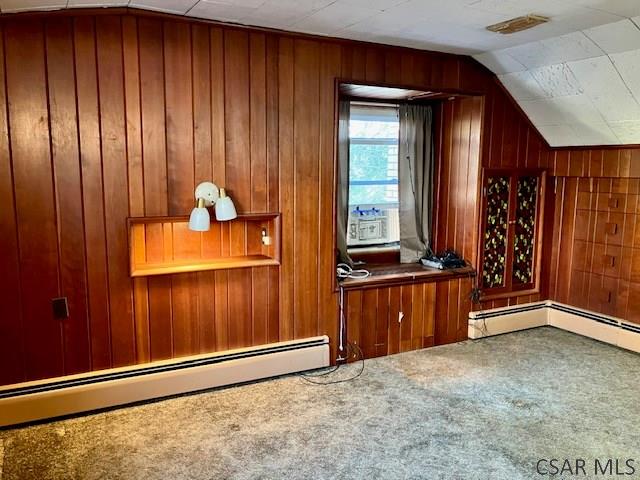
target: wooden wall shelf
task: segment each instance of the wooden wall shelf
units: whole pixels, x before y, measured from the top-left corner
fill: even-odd
[[[217,222],[212,216],[211,229],[207,232],[193,232],[188,229],[189,216],[137,217],[128,218],[130,262],[130,276],[136,277],[215,270],[280,265],[280,213],[260,213],[258,214],[242,214],[232,221],[226,222]],[[271,239],[270,245],[264,245],[262,239],[263,229]]]

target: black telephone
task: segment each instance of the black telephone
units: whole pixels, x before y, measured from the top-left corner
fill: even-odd
[[[453,250],[446,250],[439,254],[434,254],[432,253],[427,255],[421,259],[421,263],[426,266],[443,270],[444,269],[449,269],[465,267],[466,263],[464,259]]]

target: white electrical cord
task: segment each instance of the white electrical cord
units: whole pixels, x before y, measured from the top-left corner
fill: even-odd
[[[337,277],[342,279],[347,278],[358,279],[367,278],[370,274],[369,270],[363,269],[358,269],[354,270],[353,268],[348,265],[344,263],[339,263],[337,266]]]
[[[343,355],[346,349],[345,348],[344,335],[346,327],[346,321],[344,311],[344,291],[341,284],[339,287],[340,290],[339,305],[340,312],[339,313],[340,318],[338,354],[337,361],[343,361],[347,359]],[[357,279],[362,279],[370,276],[370,272],[365,269],[358,269],[354,270],[349,264],[342,263],[337,264],[336,274],[338,279],[344,279],[348,278]]]

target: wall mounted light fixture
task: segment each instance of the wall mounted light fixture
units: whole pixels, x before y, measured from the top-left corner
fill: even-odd
[[[195,190],[196,207],[192,210],[189,221],[189,229],[195,231],[208,231],[210,228],[210,215],[207,207],[215,206],[216,220],[223,221],[231,220],[237,217],[235,207],[230,197],[227,196],[224,188],[218,188],[213,182],[203,182],[198,185]]]

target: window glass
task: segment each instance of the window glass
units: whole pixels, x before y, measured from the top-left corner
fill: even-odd
[[[382,106],[359,104],[352,104],[349,128],[350,147],[349,172],[349,199],[350,213],[348,242],[349,246],[368,246],[398,243],[399,239],[398,196],[398,139],[399,131],[398,108],[393,106]]]
[[[356,206],[361,204],[370,205],[398,205],[398,140],[399,124],[397,107],[352,106],[350,123],[349,127],[350,139],[349,205]]]

